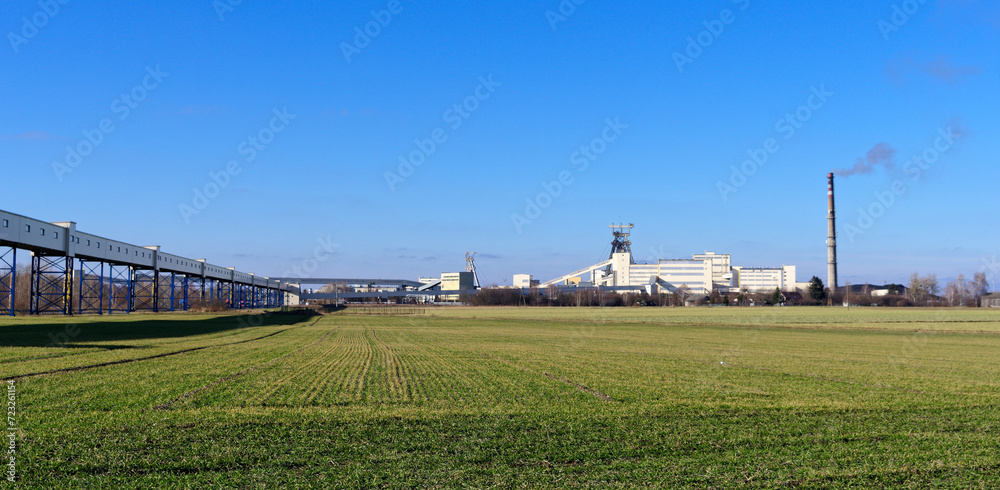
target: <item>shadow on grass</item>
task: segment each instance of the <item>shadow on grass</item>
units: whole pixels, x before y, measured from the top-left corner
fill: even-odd
[[[293,325],[313,316],[312,312],[305,311],[300,314],[225,315],[210,318],[186,319],[173,316],[160,319],[145,316],[134,321],[122,321],[122,317],[116,317],[112,320],[103,320],[99,317],[80,317],[79,322],[51,323],[0,326],[0,347],[48,347],[117,349],[138,347],[134,345],[109,345],[108,342],[124,342],[149,339],[177,338],[268,326]]]

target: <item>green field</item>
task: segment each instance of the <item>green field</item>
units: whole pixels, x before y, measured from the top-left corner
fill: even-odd
[[[419,315],[388,316],[341,313],[312,317],[273,314],[254,317],[187,315],[0,319],[0,379],[16,378],[16,482],[11,488],[84,488],[481,487],[813,487],[994,488],[1000,485],[1000,312],[944,309],[692,308],[545,309],[541,308],[432,308]]]

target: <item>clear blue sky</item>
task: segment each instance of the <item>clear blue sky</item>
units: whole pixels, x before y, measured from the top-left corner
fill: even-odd
[[[5,1],[0,24],[5,42],[0,48],[0,159],[3,163],[3,209],[50,221],[74,220],[82,230],[275,277],[310,262],[320,239],[340,244],[333,256],[318,263],[315,275],[413,277],[463,269],[465,251],[476,251],[483,282],[508,283],[513,273],[531,273],[544,280],[596,262],[606,253],[610,222],[634,222],[633,247],[638,259],[681,258],[706,250],[730,254],[743,266],[798,265],[800,280],[826,273],[826,172],[851,167],[879,143],[895,149],[894,164],[837,181],[842,281],[903,282],[914,270],[946,279],[980,270],[1000,252],[995,192],[1000,178],[1000,5],[982,0],[910,1],[905,15],[885,0],[850,5],[720,0],[704,2],[584,2],[572,11],[556,0],[516,3],[378,1],[286,3],[218,1],[141,2],[70,0],[66,2]],[[906,188],[876,220],[859,223],[859,208],[868,208],[897,181]],[[744,180],[732,172],[771,137],[775,151]],[[910,161],[936,145],[944,151],[923,168]],[[88,151],[85,132],[100,142],[79,161],[67,156],[67,147]],[[224,172],[235,169],[215,196],[211,173]],[[399,162],[417,150],[421,166],[399,169]],[[937,136],[950,126],[959,137],[946,145]],[[591,160],[577,152],[583,144],[602,151]],[[194,188],[211,192],[214,198],[196,201]],[[546,205],[536,217],[525,199]],[[571,184],[544,189],[561,175]],[[532,221],[516,227],[514,213]],[[778,123],[797,111],[802,120]],[[847,224],[861,230],[847,239]]]

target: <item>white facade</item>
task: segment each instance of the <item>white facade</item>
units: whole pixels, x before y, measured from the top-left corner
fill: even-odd
[[[442,273],[441,278],[441,290],[446,291],[471,290],[475,289],[474,276],[472,272],[456,272],[454,273]],[[446,295],[439,297],[445,301],[458,301],[459,295]]]
[[[688,294],[709,294],[716,292],[726,293],[745,289],[751,292],[772,292],[776,289],[787,292],[798,290],[802,285],[796,282],[796,266],[786,266],[771,268],[732,267],[731,254],[723,254],[707,251],[701,254],[693,254],[691,259],[660,259],[656,264],[634,264],[630,253],[616,253],[608,260],[543,283],[543,286],[569,283],[571,278],[581,277],[596,286],[632,287],[650,292],[675,292],[681,290]],[[518,278],[529,275],[515,276],[515,286]],[[605,271],[609,266],[611,270],[610,275]]]
[[[680,260],[661,260],[656,264],[651,264],[655,269],[660,281],[661,288],[671,292],[681,290],[690,294],[710,294],[714,286],[712,261],[704,259],[700,260],[694,259],[690,260],[682,259]]]
[[[770,292],[776,289],[783,291],[794,291],[797,289],[796,276],[796,267],[785,265],[779,268],[754,268],[734,267],[733,270],[739,291],[758,292],[756,293]]]
[[[631,255],[627,253],[617,253],[611,258],[612,274],[606,275],[603,269],[594,270],[591,274],[593,285],[644,288],[651,293],[658,291],[671,292],[681,289],[690,294],[709,294],[713,287],[713,263],[709,260],[661,260],[655,264],[631,264]]]
[[[733,284],[733,278],[731,258],[731,254],[717,254],[714,252],[707,251],[702,254],[695,254],[691,257],[695,260],[708,260],[711,264],[711,269],[713,289],[722,292],[728,292],[731,288]]]
[[[513,277],[513,287],[518,288],[528,288],[532,287],[533,276],[530,274],[515,274]]]

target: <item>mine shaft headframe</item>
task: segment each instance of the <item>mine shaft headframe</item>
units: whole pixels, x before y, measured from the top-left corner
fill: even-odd
[[[629,238],[631,230],[634,228],[634,224],[631,223],[627,225],[622,224],[614,225],[616,224],[609,225],[613,233],[613,238],[611,252],[609,259],[613,257],[615,253],[629,253],[631,256],[631,242]]]

